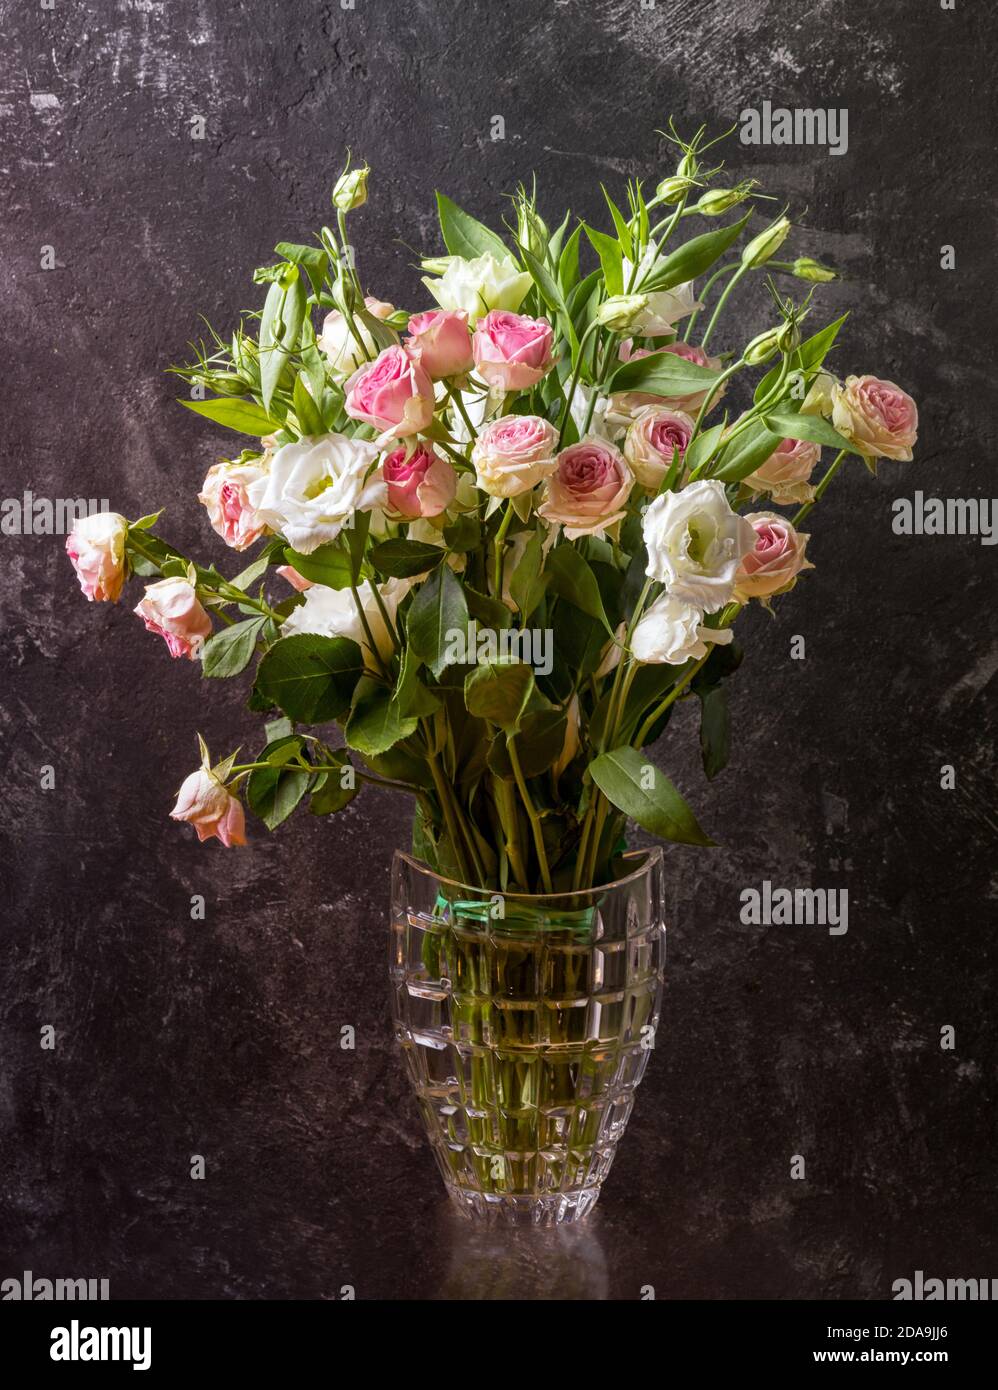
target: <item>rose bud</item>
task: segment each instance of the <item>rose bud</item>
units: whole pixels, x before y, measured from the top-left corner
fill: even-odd
[[[216,836],[225,847],[246,845],[244,812],[240,801],[203,766],[188,777],[183,783],[179,791],[176,804],[170,814],[171,818],[193,824],[200,842]]]
[[[212,632],[211,620],[198,599],[194,586],[186,578],[169,578],[147,586],[144,597],[133,611],[144,620],[146,629],[163,636],[173,658],[186,656],[191,660],[196,659],[205,640]]]
[[[467,314],[461,310],[438,310],[426,311],[411,317],[408,323],[408,335],[405,346],[417,359],[433,380],[463,376],[473,365],[473,357]]]
[[[558,436],[557,430],[542,417],[510,415],[494,420],[479,432],[470,458],[475,467],[477,487],[492,497],[513,498],[532,489],[556,468],[555,452]]]
[[[883,457],[901,461],[911,461],[913,445],[917,442],[918,413],[914,400],[894,383],[868,375],[847,377],[844,386],[833,387],[831,417],[834,427],[868,458]]]
[[[648,491],[656,492],[671,466],[676,449],[682,462],[694,430],[694,419],[685,413],[650,406],[640,410],[629,429],[624,444],[624,454],[639,484]]]
[[[435,404],[433,386],[428,374],[415,355],[411,356],[401,347],[393,346],[383,350],[374,363],[366,365],[353,374],[345,384],[345,411],[348,416],[399,436],[415,434],[428,427],[433,417]]]
[[[752,598],[766,599],[776,594],[786,592],[794,587],[797,575],[803,570],[815,568],[805,558],[806,545],[809,538],[807,534],[798,533],[788,520],[777,513],[763,513],[747,514],[743,519],[751,525],[757,534],[754,548],[742,557],[735,579],[734,598],[743,603]]]
[[[399,515],[408,519],[439,516],[450,505],[456,493],[457,477],[454,467],[421,441],[415,448],[400,447],[383,459],[382,472],[387,488],[387,503],[389,508]]]
[[[76,521],[66,539],[65,548],[74,568],[82,591],[89,601],[105,601],[116,602],[120,596],[125,574],[125,540],[128,529],[127,520],[119,514],[108,512],[98,512]]]
[[[211,526],[227,545],[239,551],[246,549],[268,530],[266,523],[258,517],[248,494],[249,487],[267,476],[267,463],[261,459],[247,462],[227,461],[212,466],[206,476],[198,500],[205,506]]]
[[[478,322],[473,338],[473,354],[477,372],[491,388],[507,392],[524,390],[539,382],[552,366],[553,331],[546,319],[534,319],[502,310],[493,310]]]
[[[584,535],[603,536],[606,530],[624,518],[626,501],[634,481],[626,460],[613,445],[604,440],[590,436],[562,451],[558,456],[556,470],[547,480],[544,500],[537,513],[552,525],[561,524],[569,541]]]

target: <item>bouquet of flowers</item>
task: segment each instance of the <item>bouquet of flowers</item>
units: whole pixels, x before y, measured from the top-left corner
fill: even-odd
[[[792,225],[782,214],[751,236],[748,225],[761,194],[752,180],[719,188],[703,128],[685,142],[671,129],[679,165],[651,194],[633,180],[598,228],[566,215],[552,231],[533,188],[517,188],[501,235],[437,194],[444,254],[422,259],[422,310],[411,314],[364,292],[346,224],[367,199],[368,168],[346,166],[331,195],[335,213],[312,245],[279,243],[276,261],[254,271],[264,302],[225,338],[213,334],[177,372],[190,386],[182,405],[251,442],[210,469],[198,495],[213,529],[235,552],[255,551],[235,575],[185,557],[160,532],[160,512],[133,521],[105,512],[78,522],[66,546],[88,599],[116,602],[129,576],[149,581],[134,611],[175,657],[196,661],[208,681],[254,671],[249,705],[268,721],[258,753],[213,758],[200,740],[201,765],[182,783],[172,817],[229,846],[245,844],[244,802],[272,831],[301,805],[320,817],[342,811],[366,786],[406,791],[415,801],[413,852],[436,872],[477,889],[529,894],[583,890],[613,880],[629,817],[656,836],[699,846],[712,843],[679,791],[642,751],[661,736],[679,699],[699,701],[704,770],[712,778],[728,759],[727,682],[741,660],[732,627],[744,606],[788,593],[810,564],[801,525],[851,454],[874,470],[879,458],[910,460],[918,421],[914,402],[896,385],[872,376],[834,377],[825,365],[843,318],[805,333],[816,285],[836,273],[810,258],[781,259]],[[742,349],[719,342],[723,312],[745,279],[763,273],[772,296],[772,321]],[[813,482],[823,449],[832,460]]]

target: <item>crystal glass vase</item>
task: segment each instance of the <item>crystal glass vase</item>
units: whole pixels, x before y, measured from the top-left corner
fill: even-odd
[[[627,871],[617,881],[581,892],[537,896],[491,893],[444,879],[404,852],[396,853],[393,867],[390,972],[395,1030],[437,1162],[452,1202],[467,1216],[494,1222],[547,1226],[579,1220],[594,1206],[612,1162],[653,1047],[659,1015],[665,946],[660,849],[623,855]]]

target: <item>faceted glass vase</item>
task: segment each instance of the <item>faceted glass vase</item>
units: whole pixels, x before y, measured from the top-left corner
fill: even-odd
[[[665,951],[661,850],[625,854],[626,873],[615,882],[581,892],[539,896],[490,893],[442,878],[408,855],[397,851],[393,865],[390,970],[394,1027],[435,1156],[452,1202],[468,1217],[499,1223],[547,1226],[580,1220],[595,1204],[630,1116],[635,1092],[652,1052],[659,1016]]]

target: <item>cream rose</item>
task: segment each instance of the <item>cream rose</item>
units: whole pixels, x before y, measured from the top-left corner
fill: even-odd
[[[695,426],[693,418],[685,413],[649,406],[639,411],[627,433],[623,452],[639,484],[647,490],[655,492],[670,468],[677,449],[681,465]]]
[[[761,467],[744,479],[745,484],[757,492],[769,493],[776,504],[799,504],[813,500],[814,489],[808,482],[820,456],[820,445],[811,441],[787,438]]]
[[[555,451],[558,436],[556,429],[542,417],[510,415],[494,420],[480,431],[472,449],[471,460],[475,468],[478,487],[490,496],[504,498],[515,497],[533,488],[556,468]]]
[[[327,314],[317,341],[317,345],[326,358],[330,372],[338,379],[342,380],[354,373],[368,361],[376,358],[380,350],[370,331],[359,317],[354,316],[354,327],[364,346],[366,353],[361,350],[346,318],[338,309]],[[365,300],[365,308],[375,318],[383,320],[395,312],[394,305],[369,296]]]
[[[268,461],[262,458],[253,462],[225,461],[210,468],[197,499],[205,506],[211,526],[227,545],[239,551],[249,548],[267,529],[267,524],[259,519],[250,501],[249,488],[267,477]]]
[[[914,400],[895,384],[872,376],[848,376],[843,386],[836,386],[832,392],[831,419],[835,428],[848,439],[868,458],[882,457],[903,461],[911,460],[913,446],[917,439],[918,413]]]
[[[663,494],[650,504],[644,517],[643,532],[648,554],[647,575],[665,584],[670,594],[708,613],[718,611],[732,596],[736,573],[743,557],[754,548],[756,537],[753,527],[730,508],[722,484],[716,480],[703,480],[691,484],[681,491]]]
[[[284,535],[293,547],[306,555],[325,542],[335,540],[356,514],[386,503],[386,488],[380,473],[371,471],[379,453],[376,444],[336,434],[327,434],[285,445],[273,455],[269,474],[249,486],[248,497],[260,521]]]
[[[797,576],[802,570],[815,568],[804,557],[809,536],[798,532],[786,518],[771,512],[747,514],[744,520],[752,526],[755,536],[755,544],[752,550],[743,557],[736,577],[734,595],[741,603],[753,598],[766,599],[776,594],[786,592],[794,587]]]

